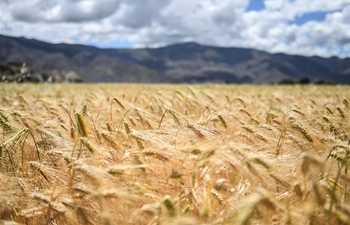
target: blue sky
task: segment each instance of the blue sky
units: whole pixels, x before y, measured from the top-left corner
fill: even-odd
[[[263,0],[250,0],[250,1],[245,11],[247,12],[252,11],[258,11],[263,10],[265,9],[265,5]]]
[[[86,44],[104,48],[122,48],[155,47],[163,46],[175,43],[193,41],[203,44],[226,47],[239,47],[259,49],[273,53],[281,52],[288,54],[350,57],[350,2],[346,0],[203,0],[83,0],[76,1],[68,0],[1,0],[0,5],[0,34],[12,36],[24,36],[54,43],[60,42]]]
[[[307,22],[312,21],[316,21],[320,22],[324,21],[325,18],[327,14],[327,12],[313,12],[309,13],[306,13],[300,16],[298,16],[290,23],[293,23],[297,25],[301,25]]]
[[[289,24],[292,24],[301,25],[307,22],[312,21],[316,21],[320,22],[324,21],[325,18],[328,12],[324,11],[316,11],[314,12],[307,13],[300,15],[296,16],[294,20],[289,21]],[[264,0],[250,0],[250,1],[245,11],[247,12],[252,11],[261,11],[265,9],[265,7]],[[307,1],[305,1],[305,4],[307,4]]]
[[[105,42],[93,41],[86,41],[84,42],[85,44],[95,46],[101,48],[133,48],[135,45],[135,43],[133,43],[127,40],[114,40],[112,41]]]

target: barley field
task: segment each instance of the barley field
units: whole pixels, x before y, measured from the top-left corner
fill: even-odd
[[[9,225],[25,224],[32,225],[77,225],[147,224],[154,225],[236,224],[240,225],[253,224],[290,224],[303,225],[350,224],[350,117],[349,112],[350,91],[349,86],[249,86],[217,85],[191,86],[187,85],[75,84],[0,84],[0,224]]]

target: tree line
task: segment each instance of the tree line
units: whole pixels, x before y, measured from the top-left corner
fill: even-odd
[[[303,77],[298,80],[294,80],[290,78],[283,79],[277,83],[282,85],[285,84],[304,84],[302,85],[310,84],[312,83],[310,79],[307,77]],[[335,82],[330,80],[326,80],[320,79],[313,83],[313,84],[322,85],[333,85],[337,84]]]

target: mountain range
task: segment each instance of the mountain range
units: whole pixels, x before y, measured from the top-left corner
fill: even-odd
[[[282,80],[292,80],[296,81],[307,77],[312,83],[320,80],[343,84],[350,84],[350,58],[341,59],[337,57],[325,58],[317,56],[306,57],[308,56],[289,55],[280,53],[274,54],[258,50],[241,48],[207,46],[192,42],[171,45],[157,48],[121,49],[103,49],[90,46],[74,44],[54,44],[22,37],[12,37],[0,35],[0,77],[3,81],[17,76],[23,63],[37,78],[36,80],[42,81],[49,77],[58,82],[64,81],[113,82],[156,83],[251,83],[255,84],[276,83]]]

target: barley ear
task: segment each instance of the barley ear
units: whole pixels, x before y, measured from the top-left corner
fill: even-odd
[[[79,133],[82,137],[87,137],[88,135],[86,123],[84,120],[84,119],[80,113],[77,112],[75,113],[76,121]]]
[[[284,209],[279,205],[276,202],[265,189],[261,189],[256,192],[250,195],[243,204],[237,214],[235,224],[246,225],[250,224],[250,221],[257,209],[259,205],[263,205],[268,208],[274,211],[278,208]]]
[[[165,196],[163,200],[163,204],[166,208],[167,209],[167,213],[168,217],[173,218],[177,216],[176,208],[175,204],[171,201],[170,196],[166,195],[168,196]]]
[[[80,111],[80,113],[82,116],[86,116],[87,114],[88,109],[86,104],[84,104]]]
[[[196,136],[202,139],[203,138],[205,138],[205,136],[196,126],[188,124],[187,127],[188,128],[195,133]]]
[[[87,148],[90,153],[92,153],[96,152],[96,151],[95,147],[90,144],[86,138],[82,138],[80,139],[82,144]]]
[[[341,117],[341,118],[345,119],[345,115],[343,111],[340,107],[336,107],[336,109],[339,113]]]
[[[305,138],[307,140],[310,142],[313,142],[313,140],[311,136],[307,131],[307,130],[303,128],[300,124],[296,123],[292,123],[292,128],[296,130],[302,134]]]
[[[217,115],[220,121],[224,127],[226,130],[227,128],[227,124],[225,120],[222,116],[222,115],[219,114]]]
[[[116,102],[117,102],[118,105],[123,109],[125,109],[124,105],[118,100],[119,99],[115,97],[112,99]]]
[[[125,122],[124,121],[124,126],[127,134],[129,135],[131,132],[129,125]]]

